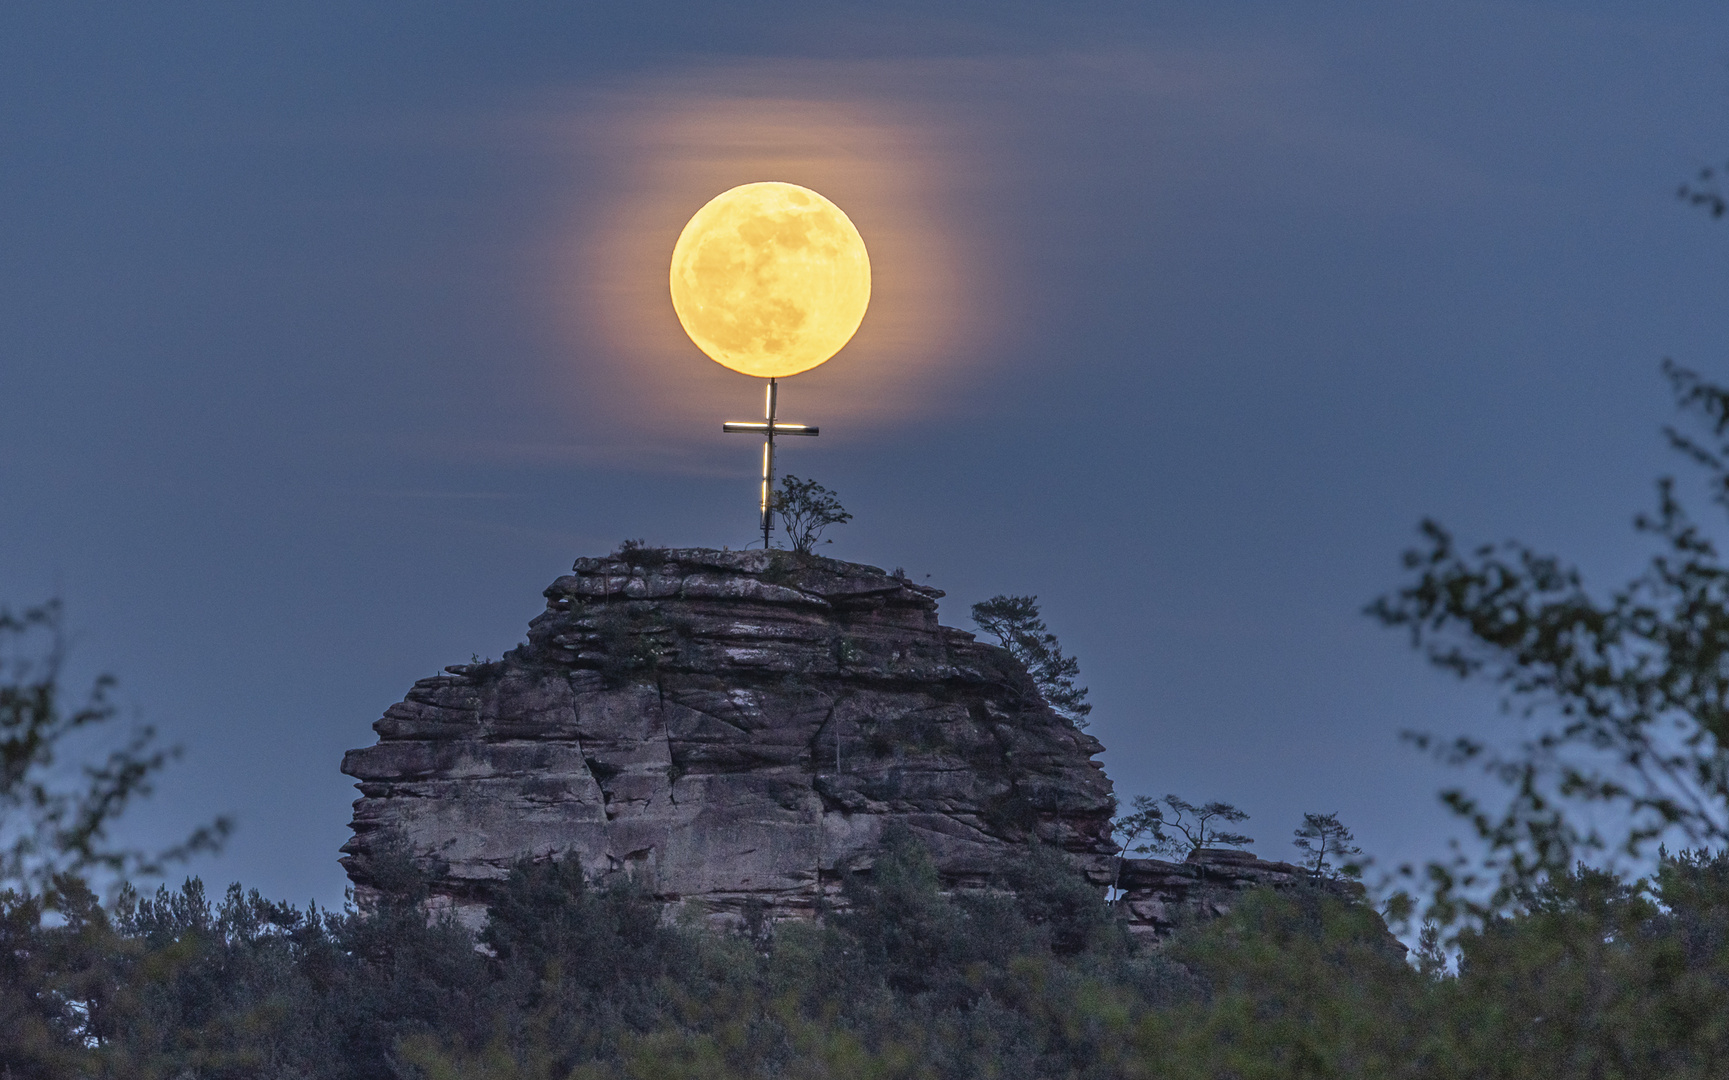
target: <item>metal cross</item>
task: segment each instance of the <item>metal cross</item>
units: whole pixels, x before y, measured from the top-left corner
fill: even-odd
[[[817,436],[820,430],[816,426],[780,423],[776,421],[777,398],[777,381],[770,377],[766,393],[765,422],[723,422],[723,432],[761,434],[765,437],[760,505],[762,529],[765,549],[769,547],[772,520],[773,472],[775,439],[777,435]]]

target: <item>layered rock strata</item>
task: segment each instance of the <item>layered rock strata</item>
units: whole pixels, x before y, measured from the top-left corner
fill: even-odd
[[[1315,879],[1309,871],[1290,863],[1261,860],[1248,851],[1224,849],[1202,849],[1181,862],[1130,858],[1123,859],[1117,884],[1121,891],[1116,903],[1123,912],[1131,933],[1145,940],[1162,940],[1182,927],[1197,925],[1227,914],[1243,892],[1261,887],[1280,891],[1301,887],[1320,888],[1347,902],[1363,902],[1366,890],[1360,883],[1327,878]],[[1403,956],[1404,948],[1388,933],[1388,947]]]
[[[976,887],[1032,839],[1063,849],[1101,888],[1115,875],[1111,785],[1093,758],[1103,747],[1047,708],[1027,673],[1006,651],[937,622],[938,591],[873,567],[783,552],[650,549],[583,560],[546,590],[547,608],[531,622],[528,641],[498,661],[448,667],[447,675],[421,680],[374,725],[378,744],[346,754],[341,769],[361,782],[344,864],[359,891],[373,888],[376,859],[388,843],[400,843],[425,865],[439,867],[434,896],[470,920],[479,917],[492,887],[518,858],[577,853],[591,872],[628,871],[667,904],[689,905],[722,922],[761,902],[775,918],[807,916],[836,892],[843,872],[868,870],[882,829],[899,822],[928,846],[949,888]]]

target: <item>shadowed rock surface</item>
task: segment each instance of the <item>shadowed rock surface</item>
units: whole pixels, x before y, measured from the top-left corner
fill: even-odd
[[[1130,931],[1138,937],[1161,940],[1182,927],[1196,925],[1226,914],[1244,891],[1259,888],[1282,890],[1303,886],[1320,888],[1347,902],[1363,902],[1367,892],[1360,883],[1327,878],[1315,879],[1306,869],[1289,863],[1261,860],[1248,851],[1208,848],[1195,852],[1182,862],[1131,858],[1122,860],[1118,906],[1124,910]],[[1389,933],[1386,937],[1387,947],[1402,957],[1406,949]]]
[[[373,859],[394,839],[439,873],[434,894],[467,919],[478,919],[490,889],[519,857],[577,852],[590,872],[627,871],[668,904],[696,902],[717,921],[738,918],[754,900],[776,917],[807,916],[838,888],[842,871],[867,871],[883,827],[898,821],[928,846],[948,887],[979,886],[1031,839],[1063,849],[1101,888],[1116,871],[1109,831],[1111,784],[1093,758],[1103,747],[1047,708],[1025,670],[1004,650],[937,623],[938,591],[868,566],[784,552],[648,549],[583,560],[546,590],[547,607],[531,622],[528,643],[495,662],[448,667],[448,675],[421,680],[374,725],[379,743],[346,754],[341,769],[361,782],[344,864],[359,890],[371,889]]]

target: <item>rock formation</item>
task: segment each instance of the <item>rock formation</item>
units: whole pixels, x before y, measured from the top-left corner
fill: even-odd
[[[1138,937],[1157,940],[1168,936],[1178,928],[1205,922],[1227,913],[1241,892],[1257,888],[1287,889],[1305,885],[1320,888],[1347,902],[1363,901],[1366,893],[1362,884],[1327,878],[1315,880],[1307,870],[1290,863],[1265,861],[1244,850],[1202,849],[1181,862],[1132,858],[1123,859],[1117,884],[1122,892],[1116,903],[1123,909],[1130,931]],[[1388,933],[1387,945],[1402,957],[1404,948]]]
[[[583,559],[545,591],[547,608],[531,622],[528,642],[498,661],[447,667],[447,675],[421,680],[374,725],[378,744],[346,754],[341,769],[361,781],[344,865],[361,894],[374,887],[374,860],[393,842],[436,871],[434,899],[477,926],[490,890],[521,857],[577,854],[591,873],[627,871],[667,905],[694,905],[713,922],[733,922],[758,903],[774,918],[803,917],[835,899],[843,872],[867,872],[884,827],[899,822],[927,845],[948,888],[986,887],[1001,864],[1035,841],[1060,848],[1100,888],[1117,881],[1131,931],[1155,939],[1227,911],[1237,891],[1257,886],[1289,887],[1307,879],[1301,868],[1234,851],[1205,851],[1181,863],[1114,857],[1111,784],[1093,757],[1103,747],[1048,708],[1024,668],[1004,650],[937,622],[938,591],[873,567],[786,552],[630,549],[607,558]],[[1329,883],[1341,897],[1360,897],[1361,886]]]
[[[481,916],[490,886],[520,857],[576,852],[592,872],[625,870],[668,904],[697,904],[713,919],[737,918],[748,903],[761,902],[777,917],[806,915],[837,890],[842,872],[868,869],[880,833],[891,821],[903,824],[927,845],[950,887],[984,885],[999,862],[1034,840],[1061,848],[1101,886],[1114,874],[1111,784],[1093,758],[1103,747],[1047,708],[1025,670],[1005,651],[936,621],[939,591],[872,567],[786,552],[640,549],[584,560],[545,591],[548,606],[530,625],[529,641],[498,661],[448,667],[446,675],[422,680],[375,724],[378,744],[346,754],[341,769],[361,782],[344,866],[363,893],[382,842],[396,841],[427,865],[441,865],[434,896],[470,920]]]

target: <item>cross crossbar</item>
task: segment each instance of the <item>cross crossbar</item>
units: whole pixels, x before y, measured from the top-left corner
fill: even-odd
[[[734,433],[759,434],[765,436],[760,501],[761,523],[765,549],[769,547],[773,513],[774,443],[776,435],[818,436],[819,428],[812,425],[778,423],[776,416],[778,392],[777,380],[771,378],[766,389],[765,422],[723,422],[723,432]]]
[[[730,433],[750,433],[765,434],[769,429],[769,424],[761,422],[723,422],[723,431]],[[814,436],[820,434],[817,426],[776,423],[773,428],[775,435],[795,435]]]

